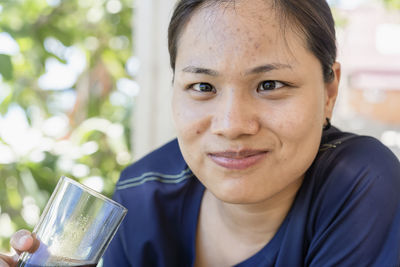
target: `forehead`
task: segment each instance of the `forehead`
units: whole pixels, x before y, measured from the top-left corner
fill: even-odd
[[[254,61],[262,55],[266,57],[274,57],[282,61],[294,60],[299,49],[305,50],[305,43],[303,38],[293,31],[290,23],[282,27],[283,20],[270,1],[262,0],[240,0],[238,1],[223,1],[216,3],[206,5],[196,10],[187,23],[184,28],[178,43],[177,64],[182,57],[186,59],[209,60],[223,59],[223,55],[229,55],[230,61],[234,61],[235,56],[241,59],[245,58]]]

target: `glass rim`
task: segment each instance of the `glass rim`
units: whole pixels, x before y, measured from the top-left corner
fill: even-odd
[[[95,197],[99,198],[116,206],[122,209],[125,213],[127,212],[127,208],[125,207],[121,204],[117,202],[112,199],[105,196],[99,192],[85,185],[78,182],[73,179],[66,176],[61,176],[60,181],[65,181],[78,187],[87,192],[91,195]]]

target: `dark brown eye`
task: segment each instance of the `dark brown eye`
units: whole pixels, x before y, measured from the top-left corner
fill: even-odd
[[[193,84],[191,87],[193,90],[201,92],[215,92],[215,89],[211,84],[207,83],[195,83],[197,84]]]
[[[257,91],[271,91],[280,88],[284,86],[284,84],[280,82],[271,80],[267,80],[260,83],[257,89]]]

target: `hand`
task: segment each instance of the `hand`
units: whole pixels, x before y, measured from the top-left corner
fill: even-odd
[[[19,255],[20,254],[25,251],[32,252],[36,250],[37,248],[38,241],[29,231],[25,230],[20,230],[13,235],[10,242],[11,245],[17,253],[16,255],[12,256],[8,256],[1,254],[0,255],[0,267],[15,267],[17,263]]]

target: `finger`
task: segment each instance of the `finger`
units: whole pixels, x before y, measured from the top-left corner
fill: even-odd
[[[15,262],[12,257],[7,256],[3,255],[0,255],[0,267],[10,267],[15,266]]]
[[[13,235],[10,242],[11,245],[18,254],[21,254],[21,252],[26,251],[27,251],[32,248],[33,242],[34,244],[34,239],[29,231],[25,230],[20,230]]]
[[[16,267],[19,259],[19,255],[16,254],[12,256],[12,261],[14,263],[9,266],[11,267]]]
[[[29,253],[33,253],[39,248],[40,244],[40,242],[36,235],[36,233],[32,233],[31,235],[33,239],[33,243],[31,247],[28,251]]]

